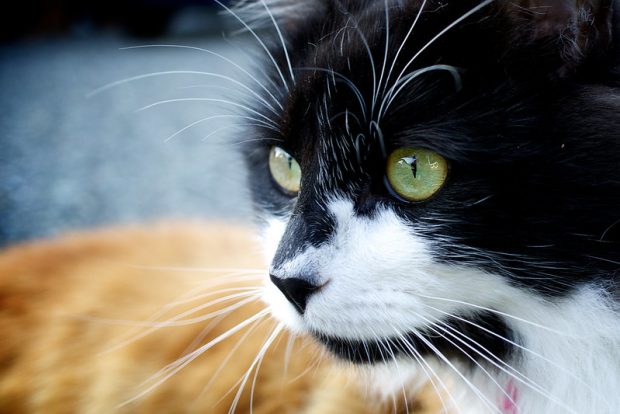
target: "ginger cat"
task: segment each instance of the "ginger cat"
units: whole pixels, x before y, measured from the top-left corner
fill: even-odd
[[[321,414],[403,412],[428,413],[439,412],[440,406],[433,398],[395,397],[386,399],[369,392],[346,365],[332,360],[308,339],[290,337],[273,323],[260,299],[261,260],[249,231],[222,225],[178,224],[71,235],[56,241],[47,241],[8,248],[0,257],[0,413],[227,413],[233,409],[236,413],[275,414],[288,413]],[[194,351],[210,343],[202,353]]]

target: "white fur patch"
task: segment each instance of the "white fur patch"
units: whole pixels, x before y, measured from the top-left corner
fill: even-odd
[[[560,413],[585,413],[608,414],[617,413],[620,402],[620,318],[609,301],[595,288],[585,288],[568,298],[550,301],[535,293],[512,286],[505,278],[471,267],[440,264],[434,260],[432,243],[418,235],[415,228],[404,222],[392,210],[384,209],[371,218],[355,216],[351,201],[337,200],[327,205],[337,224],[334,233],[327,245],[304,250],[277,270],[280,277],[294,277],[310,266],[321,283],[329,282],[321,291],[310,298],[304,316],[300,316],[270,281],[266,283],[265,298],[275,316],[295,331],[313,331],[342,338],[365,340],[394,337],[425,328],[430,321],[445,320],[448,315],[464,316],[484,310],[499,311],[523,348],[520,356],[509,361],[492,360],[465,376],[457,365],[452,366],[437,358],[443,367],[438,377],[449,386],[451,397],[443,396],[449,407],[460,407],[454,412],[513,414],[503,407],[508,396],[514,394],[519,414]],[[274,219],[266,231],[266,256],[271,261],[287,224]],[[400,373],[399,378],[429,374],[429,368]],[[392,392],[399,394],[402,386]],[[452,337],[455,343],[467,348]]]

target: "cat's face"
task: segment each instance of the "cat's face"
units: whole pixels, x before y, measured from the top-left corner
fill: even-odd
[[[298,2],[269,1],[271,14],[261,1],[246,3],[246,12],[262,12],[275,35],[265,63],[272,85],[260,92],[264,99],[252,115],[261,121],[246,152],[254,196],[264,228],[270,275],[264,295],[274,314],[294,330],[311,333],[339,356],[358,362],[377,362],[397,354],[412,356],[441,352],[473,359],[510,352],[509,341],[519,339],[511,316],[540,312],[542,303],[561,301],[588,284],[609,280],[618,267],[617,229],[620,176],[618,166],[620,125],[604,86],[582,86],[604,77],[608,62],[599,56],[608,46],[610,21],[605,2],[559,2],[427,1],[314,1]],[[468,349],[447,333],[469,336],[477,345]],[[536,5],[549,10],[542,14],[522,10]],[[282,47],[272,16],[288,47]]]

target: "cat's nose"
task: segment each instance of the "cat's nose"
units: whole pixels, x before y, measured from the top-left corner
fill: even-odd
[[[311,283],[306,280],[298,278],[280,278],[271,274],[270,275],[271,281],[273,282],[300,314],[304,314],[308,300],[313,294],[320,290],[322,286],[318,286]]]

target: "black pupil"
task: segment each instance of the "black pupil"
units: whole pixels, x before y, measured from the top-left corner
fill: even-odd
[[[418,171],[417,162],[417,158],[414,154],[413,156],[403,158],[402,160],[406,162],[411,168],[414,178],[417,178],[417,169]]]

